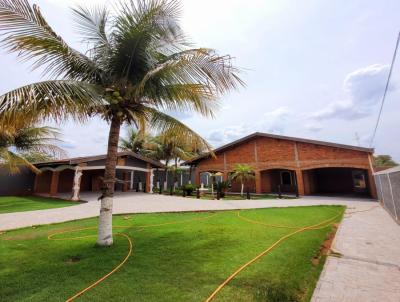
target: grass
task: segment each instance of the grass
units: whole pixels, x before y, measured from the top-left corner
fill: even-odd
[[[283,236],[293,231],[293,229],[271,228],[239,219],[236,211],[221,211],[212,216],[210,212],[184,213],[140,214],[114,217],[114,226],[124,226],[114,231],[128,234],[133,240],[133,254],[122,268],[103,282],[80,297],[78,301],[203,301],[231,274],[240,266],[256,256]],[[46,237],[53,232],[88,227],[96,227],[98,220],[93,218],[59,224],[27,228],[3,233],[0,237],[0,295],[3,301],[63,301],[89,285],[114,268],[126,256],[128,247],[127,239],[121,236],[114,236],[114,246],[107,248],[95,247],[95,229],[59,234],[55,238],[67,240],[51,241]],[[317,264],[314,259],[319,256],[320,247],[333,228],[329,226],[319,230],[310,230],[296,235],[284,242],[271,252],[243,271],[216,296],[215,301],[309,301],[324,263],[323,256]],[[318,223],[344,211],[344,207],[334,206],[277,208],[240,211],[240,215],[258,221],[299,227]],[[141,229],[139,226],[165,223],[180,222]],[[94,235],[77,240],[67,239],[68,237]],[[189,220],[207,218],[202,220]]]
[[[0,213],[8,213],[17,212],[38,210],[56,208],[71,206],[77,204],[77,202],[73,202],[59,199],[45,198],[46,197],[26,196],[23,197],[19,196],[0,196]]]

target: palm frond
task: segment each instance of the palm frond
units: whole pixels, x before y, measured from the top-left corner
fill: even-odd
[[[84,82],[80,82],[64,80],[57,80],[55,81],[45,81],[27,85],[11,91],[1,96],[0,97],[0,120],[7,118],[11,121],[15,119],[15,115],[31,116],[38,117],[51,117],[57,120],[61,120],[71,116],[80,120],[85,119],[90,108],[97,106],[102,104],[102,98],[98,91],[97,86],[91,85]]]
[[[69,79],[75,79],[95,81],[101,76],[101,72],[93,61],[84,55],[69,46],[61,37],[57,35],[46,21],[37,5],[30,6],[28,0],[0,0],[0,28],[3,38],[1,42],[11,52],[17,52],[19,57],[27,61],[33,61],[32,68],[35,69],[44,67],[43,73],[55,77],[63,76]]]
[[[27,167],[29,169],[33,172],[37,174],[41,174],[41,171],[23,157],[9,150],[4,149],[0,149],[0,167],[2,167],[6,169],[10,174],[16,174],[20,172],[21,166]]]
[[[237,89],[240,85],[244,87],[245,83],[239,77],[240,70],[233,66],[231,57],[227,55],[223,56],[218,55],[213,49],[200,48],[196,49],[191,49],[176,53],[166,58],[164,62],[158,65],[153,69],[147,72],[140,83],[138,91],[142,91],[147,82],[154,78],[164,81],[171,84],[184,84],[188,83],[205,85],[209,87],[211,94],[224,93],[232,89]]]
[[[172,117],[155,109],[148,108],[148,127],[156,132],[161,133],[164,138],[172,137],[176,140],[181,140],[187,142],[187,144],[193,146],[191,147],[196,150],[209,151],[213,156],[211,145],[203,138],[197,133],[191,129],[183,123]]]
[[[110,69],[115,76],[133,83],[137,83],[157,59],[160,54],[160,50],[170,52],[181,50],[183,46],[188,44],[184,35],[177,22],[181,12],[181,6],[179,1],[154,0],[144,1],[145,0],[131,1],[120,2],[113,27],[115,29],[112,34],[113,39],[115,46],[112,58],[110,62]]]
[[[109,23],[109,10],[104,6],[96,6],[90,9],[82,6],[77,7],[72,9],[76,29],[82,38],[84,42],[89,44],[89,54],[98,67],[106,67],[109,58],[112,52],[112,46],[107,33],[107,27]]]

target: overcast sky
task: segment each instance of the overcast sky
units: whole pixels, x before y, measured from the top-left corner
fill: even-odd
[[[248,86],[221,98],[221,109],[213,121],[189,114],[180,114],[179,118],[210,141],[211,145],[218,146],[256,131],[315,139],[355,145],[368,146],[376,120],[400,24],[400,1],[353,1],[344,0],[328,1],[316,0],[294,1],[184,0],[183,5],[184,10],[181,25],[197,46],[216,48],[220,54],[229,54],[235,57],[235,64],[246,70],[242,77]],[[392,81],[386,101],[380,126],[373,146],[378,154],[390,154],[400,162],[400,68],[399,63],[394,68]],[[105,153],[108,133],[108,125],[97,119],[83,125],[68,123],[58,126],[63,134],[63,147],[70,156],[76,156]],[[70,7],[77,3],[88,5],[107,1],[79,1],[39,0],[34,2],[40,6],[43,13],[56,31],[75,48],[83,49],[73,28]],[[30,72],[28,64],[21,64],[14,55],[10,55],[1,50],[0,63],[0,94],[12,89],[41,79],[38,72]]]

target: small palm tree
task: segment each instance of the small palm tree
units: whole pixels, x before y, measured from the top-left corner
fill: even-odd
[[[152,138],[148,136],[148,135],[140,133],[136,129],[132,128],[128,128],[127,138],[120,138],[119,144],[119,148],[123,151],[131,151],[142,155],[146,155],[146,150],[145,146],[147,141],[148,141]]]
[[[241,196],[243,196],[244,190],[244,186],[249,180],[254,179],[254,169],[250,165],[242,164],[237,164],[235,166],[233,174],[231,175],[231,179],[239,181],[241,184]]]
[[[59,132],[55,129],[50,127],[37,127],[30,123],[26,124],[25,123],[24,119],[18,119],[13,126],[0,124],[0,167],[6,168],[11,174],[20,173],[20,166],[25,166],[35,173],[41,173],[30,161],[33,154],[37,158],[44,158],[48,157],[61,156],[65,154],[63,150],[54,144],[58,141]]]
[[[207,142],[196,133],[179,121],[163,112],[176,111],[180,112],[194,111],[204,116],[213,117],[221,95],[244,84],[238,76],[238,69],[234,67],[230,56],[220,56],[214,50],[207,48],[192,48],[178,23],[182,9],[179,1],[169,0],[143,0],[120,2],[112,14],[106,7],[97,7],[91,10],[83,7],[73,9],[74,19],[85,46],[89,47],[88,51],[84,54],[70,47],[49,25],[37,5],[31,6],[27,0],[0,0],[0,30],[3,38],[2,45],[22,58],[33,62],[33,68],[41,68],[45,74],[56,80],[48,80],[21,87],[0,97],[0,117],[3,112],[34,114],[42,118],[53,118],[59,121],[71,117],[81,121],[96,115],[101,117],[110,124],[104,179],[104,193],[101,200],[99,223],[98,245],[107,246],[112,244],[112,211],[119,136],[121,127],[124,123],[136,126],[141,131],[148,129],[162,133],[167,132],[172,133],[178,138],[189,139],[207,149],[211,149]]]

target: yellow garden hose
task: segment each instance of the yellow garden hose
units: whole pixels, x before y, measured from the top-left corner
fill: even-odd
[[[116,235],[125,237],[128,240],[129,246],[128,254],[125,257],[121,263],[120,263],[108,273],[93,283],[89,286],[82,290],[66,300],[66,302],[70,302],[74,300],[83,294],[91,289],[96,286],[107,278],[122,267],[131,255],[132,253],[133,246],[131,238],[127,235],[123,233],[117,233]]]
[[[127,254],[122,261],[109,272],[88,286],[72,296],[65,301],[68,302],[74,301],[74,300],[83,294],[96,286],[109,277],[114,273],[120,269],[127,261],[131,255],[133,250],[133,245],[132,240],[127,234],[123,233],[117,233],[114,235],[125,237],[128,241],[129,246]],[[113,229],[127,229],[138,228],[138,232],[148,228],[176,224],[208,219],[214,217],[217,213],[212,214],[204,217],[200,217],[186,220],[178,221],[172,221],[164,223],[136,226],[113,226]],[[49,234],[47,238],[49,240],[59,241],[64,240],[76,240],[88,238],[98,236],[96,235],[90,235],[70,237],[58,238],[53,238],[57,235],[86,230],[93,230],[98,228],[96,227],[85,227],[87,228],[82,228],[60,231]],[[3,240],[13,240],[12,236],[11,238],[0,238]]]
[[[237,217],[240,219],[249,223],[262,225],[267,227],[293,229],[294,231],[280,238],[265,250],[252,259],[241,266],[222,283],[216,289],[204,302],[211,302],[221,290],[225,286],[243,270],[270,252],[281,243],[296,234],[309,230],[315,230],[324,228],[328,226],[343,213],[334,212],[337,214],[333,217],[313,225],[302,227],[268,224],[247,218],[240,215],[240,211],[237,211]],[[66,300],[66,302],[71,302],[96,286],[112,275],[114,273],[120,269],[127,261],[131,255],[133,250],[133,245],[132,240],[126,233],[117,233],[114,235],[125,237],[128,241],[129,246],[127,254],[122,261],[109,272],[88,286]],[[141,231],[147,228],[155,227],[174,224],[185,223],[200,220],[208,219],[218,214],[214,213],[204,217],[202,217],[179,221],[172,221],[164,223],[138,226],[114,226],[113,229],[124,229],[126,230],[135,228]],[[61,231],[52,233],[47,236],[48,240],[77,240],[97,236],[95,235],[90,235],[59,238],[53,238],[57,235],[80,231],[97,229],[97,227],[88,227],[82,228]],[[12,238],[1,238],[4,240],[12,240]]]
[[[222,283],[218,286],[214,292],[204,301],[209,302],[213,300],[216,296],[222,289],[224,287],[242,271],[262,257],[270,252],[281,243],[287,239],[299,233],[303,232],[307,230],[315,230],[324,228],[328,226],[332,222],[342,215],[342,213],[338,213],[333,217],[317,224],[304,227],[302,227],[280,238],[265,250],[249,261],[240,267],[233,273]],[[268,227],[277,228],[283,228],[294,229],[295,227],[288,226],[267,224],[249,219],[244,217],[240,216],[240,211],[238,211],[237,216],[241,219],[250,223],[263,225]]]

